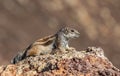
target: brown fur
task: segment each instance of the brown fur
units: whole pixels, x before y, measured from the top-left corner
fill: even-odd
[[[53,50],[57,49],[63,52],[67,52],[65,51],[69,49],[68,42],[68,40],[71,38],[78,37],[79,33],[77,30],[70,28],[62,28],[62,29],[58,31],[55,35],[51,35],[37,40],[27,48],[26,49],[21,55],[21,53],[16,56],[13,60],[12,63],[15,63],[27,57],[28,56],[42,55],[47,54],[54,53],[55,51]]]

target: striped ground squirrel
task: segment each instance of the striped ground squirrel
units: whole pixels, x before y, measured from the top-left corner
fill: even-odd
[[[65,51],[70,49],[69,45],[68,44],[68,43],[70,39],[79,37],[80,33],[76,30],[72,28],[67,27],[63,27],[65,28],[60,29],[56,34],[45,37],[37,40],[26,48],[25,51],[24,51],[20,53],[18,53],[18,55],[12,59],[14,60],[10,61],[15,64],[16,63],[20,61],[29,56],[34,56],[38,55],[51,54],[49,53],[54,52],[55,49],[58,49],[62,51],[62,52],[66,52]]]

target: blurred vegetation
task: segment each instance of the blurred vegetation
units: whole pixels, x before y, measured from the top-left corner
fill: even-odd
[[[71,42],[71,46],[73,46],[77,48],[78,49],[84,49],[90,46],[102,47],[105,51],[106,56],[112,61],[114,65],[120,68],[120,60],[119,62],[120,56],[120,6],[120,0],[0,0],[0,65],[4,64],[8,64],[12,58],[16,55],[18,51],[22,51],[25,48],[31,43],[37,39],[48,35],[53,34],[60,28],[64,26],[69,26],[77,29],[80,31],[81,35],[79,39],[73,40]]]

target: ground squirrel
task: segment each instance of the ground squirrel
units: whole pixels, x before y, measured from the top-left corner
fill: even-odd
[[[25,49],[26,50],[20,53],[17,53],[19,54],[15,57],[14,58],[11,62],[11,63],[15,63],[14,64],[20,61],[29,56],[42,55],[47,54],[51,54],[49,53],[53,52],[54,49],[58,49],[64,52],[65,51],[69,49],[70,47],[68,45],[69,40],[72,38],[74,38],[79,37],[80,33],[76,30],[72,28],[67,27],[63,27],[65,28],[60,29],[56,34],[45,37],[37,40],[33,43],[27,48]]]

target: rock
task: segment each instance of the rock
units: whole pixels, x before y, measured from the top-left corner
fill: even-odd
[[[115,67],[108,59],[104,54],[104,51],[100,48],[90,47],[85,50],[81,51],[69,51],[66,53],[62,54],[58,54],[50,55],[52,54],[38,56],[32,57],[28,57],[25,59],[15,64],[10,64],[6,66],[1,66],[0,69],[0,76],[120,76],[120,70]]]

